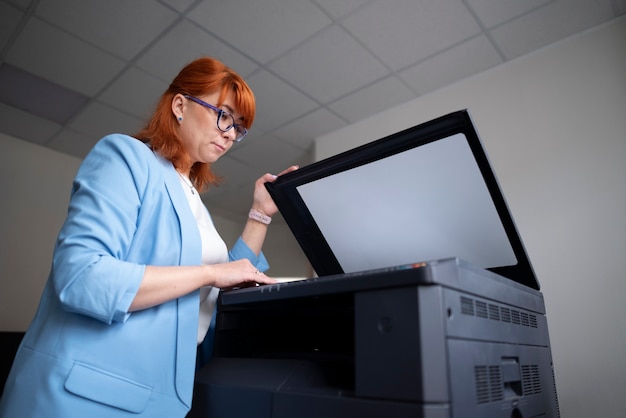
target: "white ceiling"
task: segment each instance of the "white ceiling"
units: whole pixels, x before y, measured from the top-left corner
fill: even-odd
[[[111,132],[135,133],[175,74],[186,63],[204,54],[216,57],[239,72],[249,83],[257,96],[257,118],[249,136],[216,164],[216,171],[227,179],[223,185],[203,196],[207,205],[215,214],[245,216],[250,204],[253,181],[265,172],[277,172],[291,164],[307,164],[314,138],[488,69],[626,13],[626,0],[228,0],[0,0],[0,132],[82,158],[100,137]]]

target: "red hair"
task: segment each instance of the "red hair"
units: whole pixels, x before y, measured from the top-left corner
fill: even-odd
[[[221,105],[228,95],[232,95],[235,108],[243,118],[241,124],[249,130],[255,117],[255,100],[253,92],[244,80],[238,74],[218,60],[209,57],[205,57],[196,60],[185,66],[174,79],[167,90],[162,95],[151,118],[143,129],[136,134],[136,138],[149,144],[153,150],[170,161],[176,168],[189,165],[189,157],[177,133],[177,122],[171,108],[172,100],[176,94],[199,96],[220,92],[217,107]],[[212,172],[210,164],[197,162],[191,166],[190,178],[196,188],[201,191],[210,185],[217,185],[221,179]]]

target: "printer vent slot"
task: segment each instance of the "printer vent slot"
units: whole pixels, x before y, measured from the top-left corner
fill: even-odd
[[[500,321],[501,316],[500,314],[500,310],[499,306],[491,304],[488,305],[489,311],[489,319]]]
[[[552,366],[552,381],[553,385],[554,401],[556,405],[556,413],[557,413],[556,417],[559,418],[560,418],[560,411],[558,402],[558,398],[557,394],[555,377],[554,373],[554,369]]]
[[[502,400],[503,398],[503,388],[501,368],[498,366],[475,366],[475,379],[477,394],[477,402],[480,404]]]
[[[522,380],[523,392],[524,396],[539,394],[542,392],[540,374],[538,365],[522,365]]]
[[[461,314],[503,322],[525,327],[538,328],[538,323],[536,315],[505,307],[495,304],[473,299],[466,296],[460,296]]]
[[[477,317],[484,318],[488,318],[488,314],[487,305],[485,302],[479,301],[475,301],[476,315]]]
[[[467,297],[461,296],[461,301],[460,299],[461,306],[461,310],[462,314],[467,315],[474,316],[474,303],[473,299]]]

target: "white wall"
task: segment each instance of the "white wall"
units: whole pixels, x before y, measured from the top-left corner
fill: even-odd
[[[626,406],[621,401],[626,392],[626,185],[626,19],[622,18],[491,70],[318,139],[315,158],[320,159],[459,109],[468,108],[473,118],[541,284],[546,303],[561,415],[568,418],[626,417]]]
[[[24,331],[33,316],[50,267],[55,239],[67,212],[67,206],[73,178],[80,163],[79,159],[30,143],[0,134],[0,258],[0,331]]]

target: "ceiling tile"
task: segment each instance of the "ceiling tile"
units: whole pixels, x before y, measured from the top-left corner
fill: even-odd
[[[189,8],[196,0],[159,0],[159,2],[169,7],[171,7],[180,12],[182,12]]]
[[[109,106],[98,102],[91,102],[68,126],[79,133],[86,134],[98,139],[110,133],[122,133],[132,135],[142,127],[144,122]]]
[[[612,0],[598,0],[591,2],[587,0],[557,0],[548,4],[548,5],[522,17],[499,27],[491,31],[491,37],[508,59],[517,57],[578,32],[586,28],[594,26],[613,18]]]
[[[119,57],[130,59],[134,57],[178,17],[176,13],[153,0],[135,0],[131,1],[119,0],[56,0],[38,2],[35,14],[42,19],[74,35]]]
[[[126,71],[100,95],[98,99],[102,102],[128,113],[142,120],[146,120],[150,117],[153,110],[162,93],[168,88],[168,84],[138,69],[131,67]]]
[[[334,0],[315,0],[315,2],[321,6],[325,10],[334,18],[339,18],[353,11],[357,8],[367,3],[371,2],[371,0],[344,0],[340,1]]]
[[[61,129],[61,125],[9,106],[0,103],[0,125],[2,128],[2,132],[24,140],[38,144],[44,144],[56,133]]]
[[[274,62],[269,66],[273,71],[320,102],[325,103],[333,100],[385,76],[389,73],[388,69],[341,28],[335,26],[322,32]]]
[[[31,18],[9,50],[5,61],[41,77],[88,96],[92,96],[100,90],[120,72],[124,65],[122,61],[35,18]]]
[[[7,3],[10,3],[24,10],[34,1],[32,0],[6,0]]]
[[[257,107],[257,113],[253,129],[258,129],[263,132],[268,132],[282,126],[312,110],[317,107],[316,103],[283,81],[266,71],[260,71],[247,78],[247,82],[251,87],[255,94]]]
[[[312,112],[273,132],[277,138],[290,143],[302,149],[310,149],[313,145],[314,139],[333,131],[337,130],[347,125],[347,123],[331,112],[324,108],[319,108]]]
[[[0,52],[5,48],[13,33],[18,26],[24,14],[19,10],[14,7],[5,3],[0,3]]]
[[[396,77],[388,77],[372,85],[358,91],[329,105],[329,108],[351,123],[353,123],[370,116],[376,113],[413,99],[417,96],[410,88]]]
[[[5,63],[0,66],[0,101],[46,119],[63,124],[73,117],[80,108],[85,105],[88,99],[82,95],[15,67]]]
[[[153,45],[137,62],[137,66],[169,83],[187,63],[204,56],[210,56],[218,59],[245,77],[258,67],[250,60],[188,20],[182,20]]]
[[[482,35],[478,37],[463,43],[401,72],[399,76],[418,92],[424,94],[458,81],[500,64],[502,60],[493,46],[486,37]]]
[[[480,32],[480,28],[462,2],[455,0],[422,1],[408,0],[379,0],[353,13],[343,22],[344,26],[385,63],[395,70],[403,68],[440,51],[463,40],[474,36]]]
[[[266,63],[308,38],[318,31],[331,23],[331,19],[310,1],[272,0],[232,0],[227,2],[219,2],[207,1],[201,2],[189,13],[188,17],[228,43],[236,46],[245,54],[262,63]]]
[[[614,0],[610,3],[612,3],[615,16],[620,16],[626,13],[626,0]]]
[[[554,0],[527,0],[523,1],[515,0],[467,0],[468,7],[472,9],[487,29],[517,17],[549,2]]]
[[[47,146],[58,151],[83,159],[100,138],[98,137],[84,134],[76,132],[70,129],[64,129],[53,137],[46,145]]]

